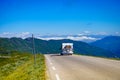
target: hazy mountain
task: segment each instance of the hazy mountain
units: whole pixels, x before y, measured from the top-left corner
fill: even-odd
[[[87,35],[83,34],[80,34],[76,35],[46,35],[40,36],[36,36],[36,38],[44,40],[57,40],[68,39],[76,41],[80,41],[87,42],[87,43],[95,41],[100,39],[106,36],[107,35]]]
[[[110,57],[115,57],[115,56],[112,52],[96,47],[90,45],[84,42],[79,41],[75,41],[67,39],[59,40],[47,40],[49,41],[37,39],[36,38],[34,39],[35,43],[35,48],[37,53],[60,53],[61,51],[61,44],[67,42],[65,43],[69,42],[74,44],[74,53],[89,55],[95,56]],[[8,50],[15,50],[24,52],[24,51],[28,52],[32,52],[32,38],[20,39],[22,38],[0,38],[0,47],[4,48]]]
[[[100,40],[98,40],[96,41],[91,43],[91,45],[102,48],[106,50],[108,50],[114,53],[115,55],[120,57],[120,36],[109,36],[104,38]]]
[[[16,37],[12,38],[0,38],[0,47],[1,47],[8,50],[13,50],[24,51],[28,52],[28,51],[32,50],[30,46],[28,45],[27,41],[24,40],[20,38],[14,38]]]
[[[83,32],[84,33],[80,33],[75,35],[76,34],[72,35],[66,34],[64,35],[60,34],[62,35],[56,34],[45,34],[47,35],[34,34],[35,36],[35,38],[45,40],[57,40],[68,39],[76,41],[80,41],[87,42],[87,43],[95,41],[100,39],[108,35],[96,34],[87,34]],[[30,37],[31,37],[32,34],[29,32],[24,32],[15,34],[17,33],[13,33],[7,32],[8,33],[0,34],[0,37],[8,38],[17,37],[24,39]]]

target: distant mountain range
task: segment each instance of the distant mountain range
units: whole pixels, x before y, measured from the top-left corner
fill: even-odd
[[[43,40],[35,38],[34,40],[35,44],[35,47],[36,53],[44,53],[42,54],[48,53],[46,54],[53,53],[60,53],[61,51],[61,44],[64,43],[73,43],[74,45],[74,53],[88,55],[96,56],[107,57],[115,57],[116,55],[116,54],[108,50],[97,47],[94,45],[93,47],[93,43],[89,44],[84,42],[79,41],[75,41],[67,39],[57,40]],[[32,52],[32,38],[20,39],[22,38],[17,38],[13,37],[15,38],[0,38],[0,48],[3,48],[9,50],[15,50],[25,52]],[[120,57],[118,54],[117,57]]]
[[[115,54],[115,55],[120,57],[120,36],[109,36],[107,37],[106,37],[100,40],[98,40],[94,42],[90,43],[93,47],[94,46],[99,47],[103,49],[108,50]]]
[[[107,35],[99,35],[95,34],[97,35],[94,35],[90,34],[92,35],[79,34],[77,35],[36,35],[36,38],[44,40],[57,40],[68,39],[76,41],[80,41],[87,42],[87,43],[95,41],[100,39],[106,36]]]
[[[90,34],[83,32],[84,33],[74,34],[75,35],[70,34],[72,35],[68,34],[61,35],[55,34],[45,34],[47,35],[34,34],[35,36],[35,38],[43,40],[57,40],[68,39],[76,41],[80,41],[87,42],[87,43],[95,41],[101,39],[106,36],[108,35],[102,34]],[[24,39],[30,37],[31,37],[32,34],[28,33],[30,32],[16,33],[11,33],[7,32],[7,33],[0,34],[0,37],[9,38],[15,37]]]

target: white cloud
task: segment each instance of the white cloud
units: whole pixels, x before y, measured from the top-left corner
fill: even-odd
[[[95,34],[99,35],[108,35],[108,33],[104,32],[99,32]]]
[[[8,38],[12,37],[13,33],[7,32],[2,32],[4,33],[0,34],[0,37],[3,37]]]
[[[115,32],[115,36],[116,35],[120,36],[120,32]]]
[[[80,36],[86,35],[90,35],[93,34],[89,31],[84,31],[78,34]]]
[[[90,37],[84,36],[77,37],[69,36],[66,38],[69,39],[78,41],[91,40],[97,40],[97,38]]]
[[[9,35],[13,33],[8,32],[4,32],[3,35]]]
[[[16,33],[5,32],[1,34],[0,33],[0,37],[10,38],[13,37],[18,37],[23,38],[23,39],[31,36],[31,33],[28,32]]]
[[[36,37],[43,40],[58,40],[65,39],[69,39],[77,41],[82,41],[87,40],[94,41],[98,39],[99,38],[95,38],[86,36],[75,36],[77,37],[72,36],[68,36],[64,37],[66,36],[62,37],[63,36],[55,37],[44,37],[40,36],[42,37]]]
[[[57,40],[66,39],[63,37],[47,37],[45,38],[41,37],[37,37],[38,39],[47,40]]]
[[[23,39],[28,37],[32,35],[31,34],[30,32],[23,32],[19,34],[16,36],[23,38]]]
[[[92,32],[88,31],[84,31],[85,34],[90,34]]]
[[[93,37],[81,34],[75,36],[73,35],[70,36],[66,35],[53,35],[49,36],[51,35],[47,36],[40,36],[36,34],[35,37],[36,38],[44,40],[58,40],[65,39],[69,39],[77,41],[94,41],[99,39],[94,37]],[[1,34],[0,33],[0,37],[5,37],[9,38],[14,37],[19,37],[24,39],[28,37],[31,37],[31,33],[29,32],[15,33],[5,32]],[[88,33],[87,31],[86,33]]]
[[[79,33],[78,36],[81,36],[85,34]]]

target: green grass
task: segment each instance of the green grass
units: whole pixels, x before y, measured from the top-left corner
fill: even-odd
[[[36,63],[34,66],[34,56],[32,54],[24,53],[13,53],[12,55],[11,53],[11,58],[0,58],[0,80],[46,80],[46,68],[44,55],[40,54],[37,54],[36,57]]]

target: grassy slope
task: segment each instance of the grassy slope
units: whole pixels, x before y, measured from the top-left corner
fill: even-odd
[[[79,41],[75,41],[67,39],[59,40],[51,40],[47,41],[38,39],[35,38],[34,40],[35,44],[35,48],[37,53],[46,53],[44,54],[49,53],[60,53],[61,51],[61,44],[64,43],[73,43],[74,45],[74,52],[77,53],[83,54],[86,55],[98,56],[109,57],[115,57],[117,56],[112,53],[112,52],[96,47],[92,46],[84,42]],[[11,39],[7,38],[0,38],[0,44],[1,42],[0,47],[1,47],[5,49],[9,52],[9,50],[14,50],[24,52],[32,52],[32,38],[23,39],[19,38],[9,38]]]
[[[0,80],[46,80],[46,76],[45,72],[46,68],[45,63],[45,59],[43,55],[39,54],[36,55],[36,65],[34,65],[34,59],[32,54],[26,54],[28,53],[24,54],[15,54],[17,53],[11,55],[13,56],[10,58],[0,58]]]

